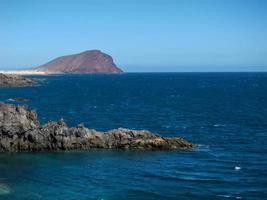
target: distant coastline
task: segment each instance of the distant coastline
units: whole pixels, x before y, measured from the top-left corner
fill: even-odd
[[[18,70],[10,70],[4,71],[3,69],[0,73],[6,74],[25,75],[36,75],[59,74],[86,74],[113,73],[111,74],[124,72],[114,63],[113,58],[109,55],[99,50],[89,50],[75,54],[58,57],[41,66],[30,68]]]
[[[47,75],[52,73],[42,71],[32,70],[0,70],[0,73],[4,74],[19,75]]]

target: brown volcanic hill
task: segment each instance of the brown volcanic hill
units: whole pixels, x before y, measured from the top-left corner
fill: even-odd
[[[119,73],[124,72],[120,69],[119,69],[113,61],[112,57],[98,50],[91,50],[80,53],[71,55],[70,55],[59,57],[45,64],[38,67],[33,68],[34,70],[47,72],[54,73],[58,72],[65,73]]]

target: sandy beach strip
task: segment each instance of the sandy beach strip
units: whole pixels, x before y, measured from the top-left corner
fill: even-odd
[[[41,71],[33,70],[0,70],[0,73],[4,74],[8,74],[21,75],[47,75],[51,73]]]

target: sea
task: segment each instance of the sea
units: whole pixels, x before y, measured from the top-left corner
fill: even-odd
[[[0,200],[140,200],[153,200],[216,199],[228,200],[249,199],[267,199],[267,73],[125,73],[120,74],[30,76],[39,80],[39,85],[35,87],[11,88],[0,88],[0,101],[16,104],[27,104],[29,108],[37,111],[41,123],[45,123],[50,120],[58,120],[63,118],[69,126],[75,126],[80,123],[84,123],[88,127],[102,131],[120,127],[139,130],[145,129],[167,137],[181,136],[197,145],[191,150],[152,151],[136,150],[101,150],[30,153],[0,153]],[[17,101],[17,98],[24,98],[25,101]]]

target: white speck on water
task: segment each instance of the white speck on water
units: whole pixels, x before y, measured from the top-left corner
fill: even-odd
[[[217,127],[224,127],[226,125],[222,124],[215,124],[212,126]]]
[[[242,197],[238,196],[234,197],[236,196],[228,195],[218,195],[218,196],[226,198],[233,198],[238,199],[242,199]]]
[[[237,166],[236,165],[234,169],[237,170],[237,171],[243,169],[241,167]]]
[[[217,195],[221,197],[229,198],[232,196],[229,195]]]

